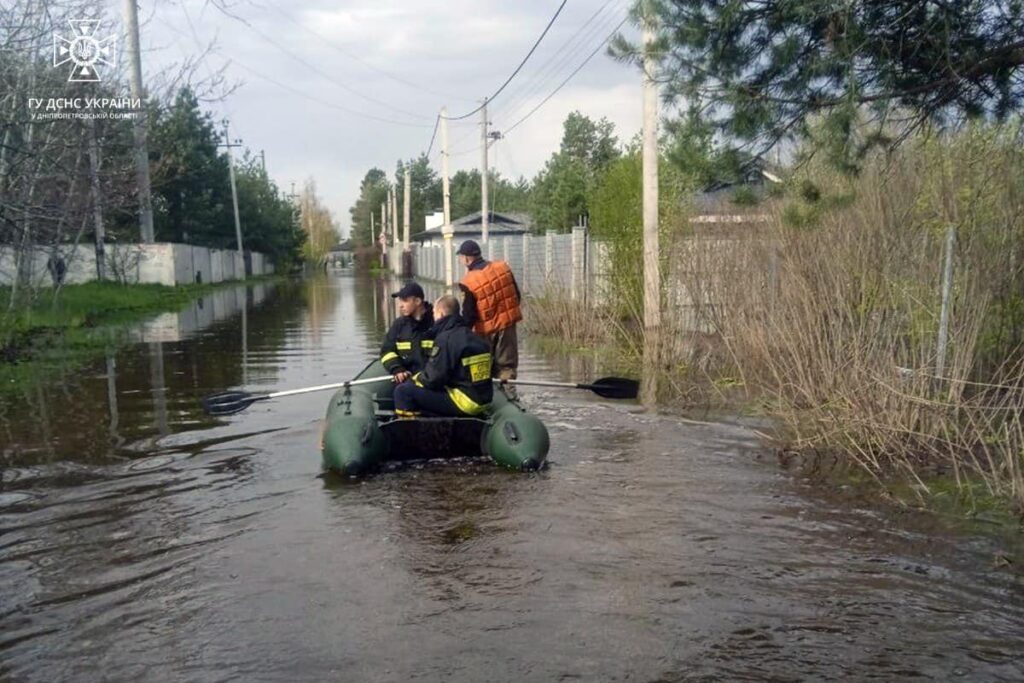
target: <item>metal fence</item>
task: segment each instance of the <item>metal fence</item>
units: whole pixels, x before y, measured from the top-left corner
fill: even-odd
[[[577,299],[585,298],[595,289],[593,279],[604,270],[596,262],[602,250],[594,248],[586,228],[577,226],[571,233],[492,237],[484,247],[484,255],[490,260],[504,260],[509,264],[523,293],[529,295],[555,294]],[[451,277],[455,283],[462,277],[462,268],[455,253],[457,246],[452,239],[445,244],[429,246],[412,245],[414,274],[416,278],[441,282],[446,282],[446,248],[451,252]]]

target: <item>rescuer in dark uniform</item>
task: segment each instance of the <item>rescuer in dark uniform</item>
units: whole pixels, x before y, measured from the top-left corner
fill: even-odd
[[[454,297],[447,295],[439,298],[434,305],[435,323],[431,331],[435,340],[424,369],[396,387],[393,394],[396,415],[400,417],[414,417],[423,412],[441,416],[471,416],[483,413],[492,400],[491,355],[488,343],[470,330],[458,312],[458,302]]]
[[[398,299],[400,316],[393,322],[381,347],[380,360],[385,369],[393,375],[396,382],[402,382],[423,369],[429,352],[434,347],[430,329],[434,324],[433,309],[430,303],[425,301],[425,296],[422,287],[415,282],[409,282],[391,296]]]

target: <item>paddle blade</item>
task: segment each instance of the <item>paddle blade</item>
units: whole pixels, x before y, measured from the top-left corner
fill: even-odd
[[[639,389],[639,383],[637,380],[615,377],[609,377],[596,380],[593,384],[586,385],[578,385],[582,388],[589,389],[601,397],[612,399],[633,399],[637,397]]]
[[[266,397],[239,391],[229,391],[206,396],[201,399],[201,404],[205,412],[210,415],[217,416],[231,415],[243,411],[254,402]]]

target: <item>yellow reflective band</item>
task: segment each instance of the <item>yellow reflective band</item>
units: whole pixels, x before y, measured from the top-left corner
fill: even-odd
[[[457,388],[448,387],[447,390],[450,398],[459,410],[468,415],[477,415],[485,411],[488,406],[478,404]]]
[[[403,418],[410,418],[419,416],[419,411],[413,411],[398,409],[396,407],[395,412],[396,416]]]
[[[433,348],[434,344],[434,340],[421,340],[421,348],[426,348],[424,349]]]
[[[412,380],[415,385],[422,388],[424,386],[420,380],[420,374],[422,373],[417,373],[411,377]]]
[[[412,346],[412,342],[402,342],[400,341],[396,343],[397,350],[411,350]]]
[[[399,355],[394,352],[390,352],[385,354],[381,359],[382,364],[391,361],[389,360],[394,360],[399,359]]]
[[[491,353],[484,353],[467,357],[462,359],[462,365],[469,367],[472,383],[481,382],[490,379],[491,369]]]

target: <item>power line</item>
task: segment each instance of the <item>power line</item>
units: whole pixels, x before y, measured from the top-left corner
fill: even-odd
[[[428,88],[374,65],[336,44],[317,32],[311,29],[287,14],[279,7],[272,4],[273,9],[288,21],[317,38],[322,42],[338,52],[371,70],[402,84],[413,88],[422,92],[446,99],[468,100]]]
[[[441,119],[440,112],[435,119],[435,121],[433,130],[429,145],[427,150],[426,155],[429,158],[432,149],[438,130]]]
[[[550,29],[553,24],[566,5],[568,0],[563,0],[549,22],[530,50],[513,72],[506,80],[485,102],[485,103],[493,100],[509,85],[533,54]],[[477,113],[482,110],[485,104],[481,104],[480,106],[465,114],[458,116],[453,116],[445,117],[449,120],[458,120],[467,118]]]
[[[513,111],[531,90],[531,86],[539,84],[546,79],[545,75],[548,69],[558,56],[562,54],[591,23],[617,0],[608,0],[600,7],[554,52],[538,67],[532,76],[524,81],[519,81],[519,87],[512,89],[516,92],[508,94],[510,101],[506,105],[507,111]],[[590,32],[580,44],[588,43],[594,32]],[[561,63],[552,70],[557,71]]]
[[[580,48],[585,48],[594,36],[609,30],[612,23],[616,21],[615,11],[609,15],[611,22],[601,22],[595,25],[574,48],[567,53],[564,58],[556,62],[556,58],[567,50],[591,23],[617,0],[608,0],[585,21],[539,68],[529,82],[538,84],[535,89],[527,85],[518,89],[517,94],[512,100],[521,103],[507,110],[511,112],[516,112],[529,102],[529,98],[533,93],[545,88],[550,79],[549,76],[554,76],[561,69],[564,64],[569,63],[580,53]],[[479,142],[470,147],[461,148],[460,143],[469,137],[468,133],[453,141],[449,146],[458,150],[450,153],[451,158],[461,157],[479,149]],[[553,68],[547,69],[553,64]]]
[[[535,96],[546,92],[556,84],[563,76],[563,69],[568,66],[570,70],[577,61],[590,51],[595,44],[593,39],[597,39],[597,45],[601,45],[607,40],[604,36],[611,31],[617,30],[616,25],[621,25],[621,14],[617,11],[613,11],[589,30],[581,40],[556,61],[552,61],[549,68],[537,75],[532,88],[528,88],[516,102],[513,106],[506,107],[501,120],[513,120],[520,115],[523,110],[530,106]],[[622,9],[621,5],[618,10]]]
[[[539,103],[524,116],[518,120],[512,125],[503,130],[503,134],[508,134],[536,112],[569,82],[615,35],[622,26],[630,18],[627,16],[621,20],[619,24],[613,30],[587,57],[579,66],[550,93]]]
[[[286,90],[327,107],[348,113],[359,117],[396,125],[417,128],[428,128],[429,124],[414,123],[394,120],[355,110],[321,99],[315,96],[280,82],[236,60],[232,60],[228,63],[233,63],[257,77]]]
[[[427,119],[423,114],[407,111],[383,101],[362,93],[321,70],[317,67],[291,51],[240,17],[229,14],[227,15],[248,28],[254,33],[284,53],[326,79],[356,96],[416,119]]]

